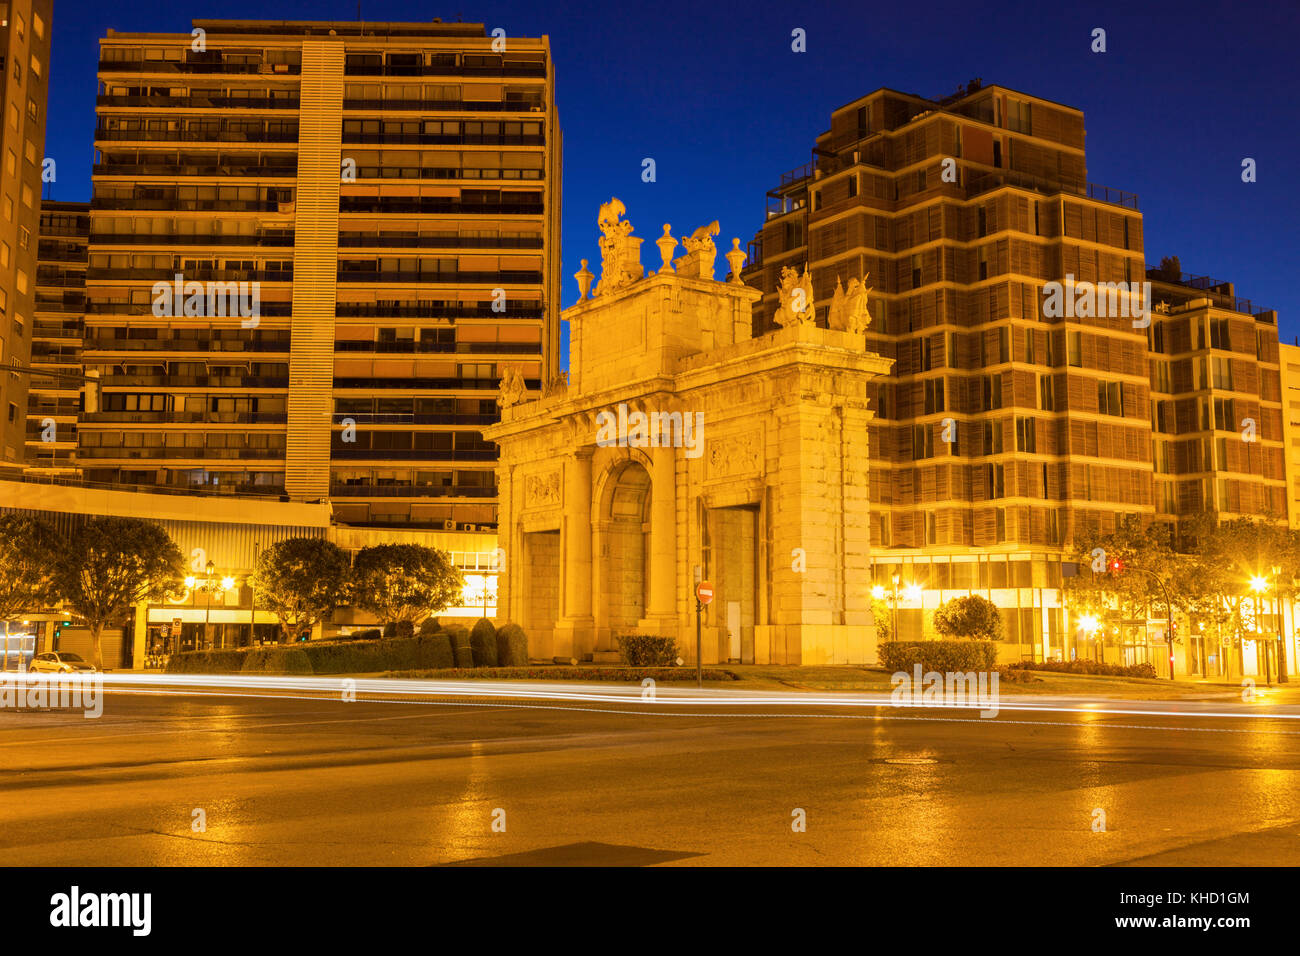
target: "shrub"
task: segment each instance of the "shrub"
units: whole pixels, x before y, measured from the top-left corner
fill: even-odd
[[[300,647],[282,645],[257,647],[249,649],[240,668],[244,672],[255,672],[279,674],[313,674],[313,668],[307,653]]]
[[[443,630],[434,633],[422,634],[417,640],[417,668],[444,669],[456,667],[455,655],[450,635]]]
[[[498,663],[496,628],[486,617],[478,620],[473,627],[470,634],[473,662],[476,667],[495,667]]]
[[[678,656],[678,649],[674,638],[656,635],[619,635],[616,639],[621,657],[626,664],[633,666],[669,666],[675,664]]]
[[[387,622],[382,625],[382,638],[393,638],[397,636],[397,626],[396,622]]]
[[[602,681],[640,683],[647,677],[661,682],[678,681],[695,681],[696,673],[693,668],[669,667],[654,667],[632,668],[617,666],[549,666],[498,668],[447,669],[389,672],[384,677],[419,679],[547,680],[566,681]],[[704,667],[703,679],[709,681],[735,681],[740,679],[733,671]]]
[[[344,640],[377,640],[381,639],[383,635],[380,629],[376,628],[372,628],[354,632]]]
[[[505,667],[525,667],[528,663],[528,651],[527,638],[524,631],[519,625],[512,623],[506,623],[497,632],[498,666]]]
[[[474,664],[469,631],[461,625],[453,625],[448,631],[452,646],[455,660],[455,667],[460,668],[472,668]]]
[[[1130,665],[1106,663],[1085,659],[1066,661],[1022,662],[1006,665],[1004,670],[1035,670],[1075,674],[1130,677],[1156,679],[1157,675],[1153,664],[1146,662]]]
[[[395,636],[399,639],[412,639],[415,635],[415,628],[413,622],[407,620],[397,621]]]
[[[168,658],[165,673],[232,673],[241,671],[247,653],[246,649],[223,649],[219,650],[187,651],[171,654]]]
[[[929,640],[916,642],[893,641],[880,644],[878,650],[881,665],[888,671],[911,671],[919,663],[924,671],[950,672],[983,671],[992,670],[996,665],[997,650],[994,642],[973,640]]]
[[[419,625],[418,633],[421,637],[442,631],[441,625],[436,617],[428,617]]]
[[[935,631],[943,637],[953,639],[960,638],[989,641],[996,641],[1002,638],[1003,630],[1000,612],[992,602],[978,595],[969,595],[951,599],[940,606],[934,613],[933,622]]]

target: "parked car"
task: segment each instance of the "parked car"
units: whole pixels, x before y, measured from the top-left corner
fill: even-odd
[[[48,652],[34,656],[28,668],[29,672],[52,672],[61,673],[84,672],[96,672],[97,668],[92,664],[86,661],[79,654],[68,652]]]

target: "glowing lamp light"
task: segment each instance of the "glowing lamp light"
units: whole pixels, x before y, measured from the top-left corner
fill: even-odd
[[[908,600],[918,600],[922,594],[922,589],[920,585],[915,583],[911,583],[905,587],[904,592],[905,595]]]
[[[186,587],[191,589],[195,586],[196,582],[196,578],[193,576],[188,576],[184,579],[184,583]]]
[[[1252,576],[1250,583],[1251,589],[1257,593],[1262,593],[1267,589],[1268,583],[1266,579],[1261,576]]]
[[[1079,629],[1090,634],[1096,632],[1100,626],[1100,621],[1096,616],[1089,614],[1084,614],[1079,617],[1078,622]]]
[[[224,590],[232,590],[235,586],[236,582],[234,578],[228,576],[221,579],[221,588]]]
[[[872,587],[871,592],[873,599],[882,600],[885,595],[885,588],[881,585],[876,585]]]

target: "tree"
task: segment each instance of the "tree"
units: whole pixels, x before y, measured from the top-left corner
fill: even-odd
[[[58,599],[53,590],[54,566],[57,555],[56,533],[52,527],[43,521],[24,514],[0,514],[0,621],[4,622],[4,637],[8,637],[8,621],[27,611],[32,611],[50,606]]]
[[[1000,611],[992,602],[978,595],[970,595],[951,599],[939,607],[934,614],[933,625],[936,632],[946,638],[966,638],[976,640],[996,641],[1001,639],[1003,632]]]
[[[259,553],[253,580],[257,600],[279,617],[283,642],[291,642],[304,631],[312,629],[336,608],[348,603],[351,591],[351,570],[348,555],[342,548],[322,538],[295,537],[280,540]]]
[[[458,599],[463,589],[463,577],[445,552],[435,548],[418,545],[387,544],[364,548],[357,553],[352,568],[355,600],[358,606],[373,614],[384,624],[415,623],[446,608]]]
[[[94,665],[103,668],[101,638],[105,627],[127,623],[137,603],[161,601],[168,590],[175,590],[183,575],[183,558],[178,548],[161,525],[146,520],[126,517],[90,517],[75,529],[59,552],[54,567],[54,589],[72,615],[84,621],[91,631]]]

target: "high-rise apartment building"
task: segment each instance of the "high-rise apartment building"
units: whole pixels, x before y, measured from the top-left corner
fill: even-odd
[[[877,586],[911,585],[898,610],[902,632],[918,632],[926,611],[953,593],[984,592],[1003,608],[1010,640],[1036,656],[1062,646],[1062,556],[1088,529],[1107,530],[1126,513],[1167,521],[1214,506],[1228,513],[1285,513],[1275,316],[1191,277],[1154,270],[1152,311],[1143,316],[1143,222],[1135,195],[1087,183],[1082,111],[978,81],[939,102],[882,88],[833,112],[806,165],[785,174],[768,194],[766,220],[751,246],[745,280],[766,293],[754,310],[756,334],[771,328],[784,269],[809,270],[820,325],[837,285],[869,273],[871,324],[866,347],[896,361],[874,396],[875,418],[862,442],[871,458],[871,527]],[[1245,418],[1256,422],[1252,440],[1231,444],[1221,429]]]
[[[25,469],[28,474],[70,477],[78,475],[76,452],[78,419],[82,405],[82,342],[84,333],[85,287],[89,231],[89,204],[85,202],[58,202],[46,200],[41,206],[34,321],[32,331],[30,390],[28,394]]]
[[[496,389],[503,370],[516,369],[533,388],[557,376],[559,282],[560,140],[548,39],[489,36],[481,24],[443,23],[195,21],[191,34],[118,34],[102,39],[87,294],[86,365],[102,371],[102,410],[82,418],[79,451],[86,478],[123,484],[286,495],[295,500],[331,499],[337,520],[355,524],[492,527],[495,522],[495,449],[479,431],[497,418]]]
[[[27,367],[31,356],[37,261],[37,238],[45,154],[46,106],[52,19],[52,0],[12,0],[0,4],[0,161],[0,366]],[[29,374],[0,370],[0,474],[15,471],[23,465]]]

